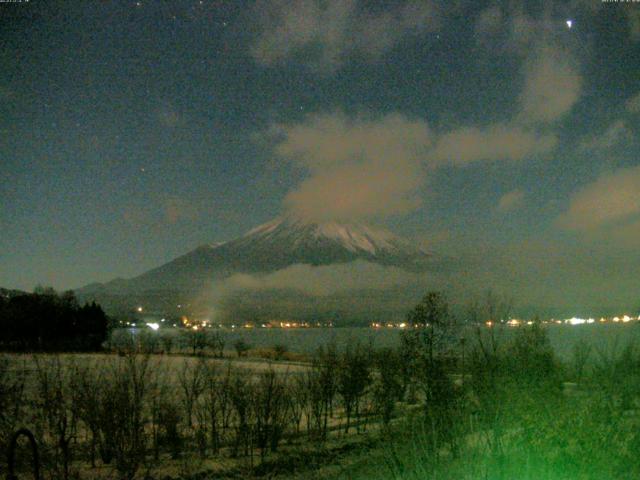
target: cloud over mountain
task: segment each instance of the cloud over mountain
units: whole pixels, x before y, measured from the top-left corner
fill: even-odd
[[[411,119],[401,114],[392,114],[376,118],[363,115],[350,117],[340,112],[308,116],[302,124],[277,126],[281,138],[275,147],[276,155],[307,170],[309,176],[286,196],[285,205],[288,210],[299,216],[313,220],[368,218],[407,212],[419,206],[421,202],[416,193],[425,180],[424,158],[433,138],[425,121]]]
[[[359,260],[351,263],[334,265],[316,266],[297,264],[275,272],[264,275],[236,274],[230,277],[215,287],[228,294],[233,291],[246,289],[251,290],[296,290],[308,295],[323,296],[351,291],[366,290],[385,290],[406,285],[419,283],[424,276],[395,267],[385,266]]]

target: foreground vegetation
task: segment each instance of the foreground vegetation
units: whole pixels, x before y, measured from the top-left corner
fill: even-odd
[[[559,362],[551,347],[544,327],[537,323],[519,328],[515,335],[504,336],[499,326],[477,329],[473,340],[461,334],[442,294],[430,293],[410,312],[400,348],[374,351],[366,345],[352,344],[340,350],[328,344],[309,358],[286,363],[286,347],[273,348],[259,366],[247,359],[248,345],[236,345],[233,362],[215,335],[184,334],[179,347],[138,341],[126,336],[108,343],[114,353],[105,355],[11,355],[0,360],[0,451],[5,451],[10,434],[22,425],[32,429],[39,443],[44,479],[92,478],[146,479],[245,478],[253,477],[389,479],[598,479],[639,477],[640,415],[640,351],[631,344],[614,352],[594,351],[585,344],[576,344],[571,361]],[[502,316],[506,307],[491,300],[471,312],[479,323]],[[22,448],[18,466],[26,471],[29,462]]]

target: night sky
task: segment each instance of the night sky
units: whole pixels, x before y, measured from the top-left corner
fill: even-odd
[[[640,3],[603,3],[599,0],[550,2],[478,2],[317,0],[245,2],[239,1],[102,1],[54,2],[0,3],[0,287],[30,289],[39,283],[63,289],[140,274],[205,243],[228,240],[284,212],[319,220],[364,221],[388,227],[428,249],[449,265],[451,281],[468,290],[490,287],[516,297],[519,303],[584,309],[600,307],[639,308],[640,300]]]

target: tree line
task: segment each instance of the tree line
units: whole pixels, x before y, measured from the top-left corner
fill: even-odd
[[[37,287],[33,293],[16,294],[8,297],[0,296],[0,349],[7,351],[98,351],[107,337],[109,326],[108,318],[100,306],[94,303],[80,306],[72,290],[60,294],[50,288]]]

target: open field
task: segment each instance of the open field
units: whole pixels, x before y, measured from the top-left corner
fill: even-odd
[[[256,358],[217,359],[203,356],[129,354],[70,354],[4,355],[0,360],[0,399],[6,408],[2,417],[2,443],[6,446],[10,432],[25,425],[38,437],[43,468],[51,478],[135,478],[143,474],[148,478],[180,478],[205,471],[217,478],[236,478],[306,468],[299,453],[312,449],[319,458],[329,458],[332,449],[339,449],[356,434],[378,429],[382,418],[372,389],[374,372],[362,364],[373,360],[371,354],[359,347],[351,354],[326,351],[312,363],[275,362]],[[347,361],[358,367],[364,383],[355,391],[350,378],[339,375],[339,366],[347,373]]]

